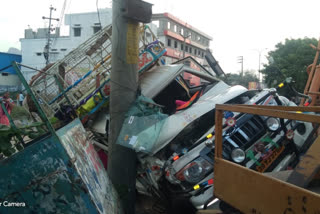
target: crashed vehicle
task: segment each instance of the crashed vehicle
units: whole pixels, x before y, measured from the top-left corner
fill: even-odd
[[[155,67],[144,73],[140,78],[141,94],[153,100],[157,105],[161,106],[162,112],[168,116],[163,123],[161,130],[150,151],[146,152],[138,152],[139,162],[136,187],[139,193],[161,197],[174,198],[188,198],[197,209],[205,208],[213,199],[214,180],[213,175],[214,155],[215,104],[244,104],[267,105],[280,105],[291,106],[296,105],[284,97],[278,96],[275,89],[257,90],[250,91],[242,86],[230,86],[210,74],[192,69],[182,64]],[[313,129],[311,124],[270,117],[266,117],[248,114],[240,114],[233,112],[226,112],[223,133],[223,156],[229,160],[260,172],[280,171],[294,166],[299,161],[299,155],[307,147],[309,136]],[[96,124],[92,128],[102,126]]]

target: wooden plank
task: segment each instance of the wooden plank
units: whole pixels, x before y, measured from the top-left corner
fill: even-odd
[[[311,146],[307,152],[300,161],[297,166],[289,177],[288,182],[301,187],[307,187],[310,182],[317,173],[319,172],[320,168],[320,135]]]
[[[299,106],[277,106],[259,105],[246,105],[240,104],[236,106],[240,106],[253,108],[266,109],[278,110],[289,111],[297,112],[295,111],[308,112],[320,112],[320,107],[314,106],[307,107]]]
[[[221,110],[216,110],[215,115],[215,142],[219,142],[220,143],[215,143],[215,157],[217,157],[221,158],[222,156],[222,127],[223,111]]]
[[[278,118],[283,118],[287,119],[303,121],[315,123],[319,123],[320,121],[320,116],[308,114],[296,113],[280,110],[273,110],[261,107],[258,108],[245,106],[237,105],[229,105],[217,104],[216,106],[216,110],[222,110],[226,111],[239,112],[251,114],[261,115],[270,116]],[[290,109],[290,106],[286,108]]]
[[[258,214],[273,213],[320,213],[320,196],[312,192],[270,177],[265,176],[262,174],[225,160],[219,158],[215,158],[215,168],[214,173],[215,181],[215,196],[230,204],[245,213],[254,213]]]
[[[309,91],[308,94],[315,95],[320,95],[320,92],[313,92]]]

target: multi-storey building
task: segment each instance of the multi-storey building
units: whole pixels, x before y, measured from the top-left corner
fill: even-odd
[[[157,35],[160,41],[164,43],[167,49],[167,52],[164,57],[167,65],[179,59],[183,58],[183,55],[193,57],[202,64],[205,62],[204,57],[206,48],[209,48],[211,37],[197,29],[168,13],[164,13],[160,14],[154,14],[152,20],[151,28]],[[112,20],[112,9],[108,8],[99,10],[100,20],[97,12],[70,14],[65,15],[65,25],[69,26],[69,36],[61,36],[59,27],[55,29],[55,33],[50,34],[50,39],[49,62],[54,62],[62,58],[72,50],[90,37],[104,26],[111,24]],[[45,56],[46,52],[45,47],[48,40],[48,28],[39,28],[36,33],[31,29],[26,29],[24,38],[20,39],[22,56],[22,64],[38,69],[42,69],[46,64]],[[22,66],[22,71],[27,81],[31,79],[35,72]]]
[[[205,52],[208,47],[209,49],[210,40],[212,40],[212,37],[206,34],[185,22],[168,13],[162,13],[160,14],[153,14],[152,19],[152,23],[158,26],[157,34],[159,38],[165,45],[167,49],[167,52],[165,56],[166,60],[166,63],[171,63],[177,60],[187,56],[191,56],[195,59],[202,64],[204,63]]]
[[[19,63],[21,62],[21,55],[19,54],[6,53],[0,52],[0,93],[2,93],[6,91],[17,91],[21,89],[21,82],[14,68],[10,66],[12,61],[15,61]]]
[[[108,8],[99,10],[99,15],[95,12],[84,13],[68,14],[65,15],[65,25],[69,27],[69,36],[61,36],[59,27],[55,29],[55,33],[51,33],[50,36],[49,63],[54,62],[62,58],[72,50],[89,38],[103,27],[110,24],[112,20],[112,9]],[[46,64],[45,56],[46,52],[45,47],[48,41],[48,28],[39,28],[36,33],[31,29],[26,29],[24,38],[20,39],[21,44],[22,64],[38,69],[42,69]],[[29,68],[22,67],[22,71],[27,81],[31,79],[35,72]]]

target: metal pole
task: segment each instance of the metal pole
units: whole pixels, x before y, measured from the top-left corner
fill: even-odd
[[[127,1],[125,0],[113,0],[112,19],[112,61],[111,82],[110,105],[110,128],[109,145],[110,147],[108,160],[108,174],[120,197],[121,203],[125,213],[135,213],[135,194],[136,172],[136,162],[137,160],[135,151],[116,144],[116,141],[121,129],[127,111],[136,98],[136,93],[138,85],[138,66],[137,66],[139,55],[139,23],[124,17]]]
[[[257,51],[259,55],[259,59],[258,70],[258,77],[259,83],[262,83],[261,68],[261,54],[263,51],[268,49],[269,48],[264,48],[262,49],[252,49],[253,51]]]
[[[242,78],[243,76],[243,56],[239,56],[238,59],[238,63],[241,63],[241,73],[240,74]]]
[[[186,44],[186,38],[187,37],[183,36],[184,40],[184,41],[183,45],[184,43],[183,50],[183,58],[185,58],[185,54]]]
[[[51,20],[54,20],[59,21],[59,19],[57,18],[52,18],[52,10],[56,10],[53,6],[52,8],[52,4],[49,9],[50,9],[50,14],[49,18],[43,16],[42,19],[49,19],[48,34],[48,38],[47,43],[45,47],[46,54],[47,56],[46,61],[46,65],[50,64],[49,63],[49,57],[50,43],[51,27]]]
[[[49,61],[49,57],[50,41],[51,28],[51,24],[52,10],[54,9],[51,5],[50,7],[50,14],[49,18],[50,16],[49,20],[48,33],[47,47],[46,52],[47,50],[47,56],[48,56],[46,60],[46,65],[48,65]]]
[[[47,117],[38,101],[33,92],[29,86],[22,73],[21,72],[19,67],[18,67],[16,62],[12,62],[12,65],[16,72],[18,76],[26,90],[28,94],[29,94],[33,101],[38,111],[39,115],[43,122],[45,122],[46,125],[48,129],[51,133],[52,135],[57,137],[55,131]]]
[[[186,36],[184,34],[180,33],[181,37],[182,36],[184,40],[183,46],[184,44],[183,49],[183,58],[185,58],[186,43],[186,39],[192,35],[190,34]]]
[[[241,75],[243,78],[243,55],[242,57],[241,70]]]
[[[258,72],[259,78],[258,76],[259,82],[259,83],[262,82],[261,77],[260,65],[261,63],[261,52],[259,52],[259,61]]]

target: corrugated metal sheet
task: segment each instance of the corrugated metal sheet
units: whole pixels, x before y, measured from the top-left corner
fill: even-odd
[[[10,66],[12,61],[15,61],[21,63],[22,57],[21,55],[15,54],[6,53],[0,52],[0,73],[4,72],[12,74],[16,74],[15,70],[11,67],[8,68],[2,71],[1,71],[2,69],[7,67]]]

